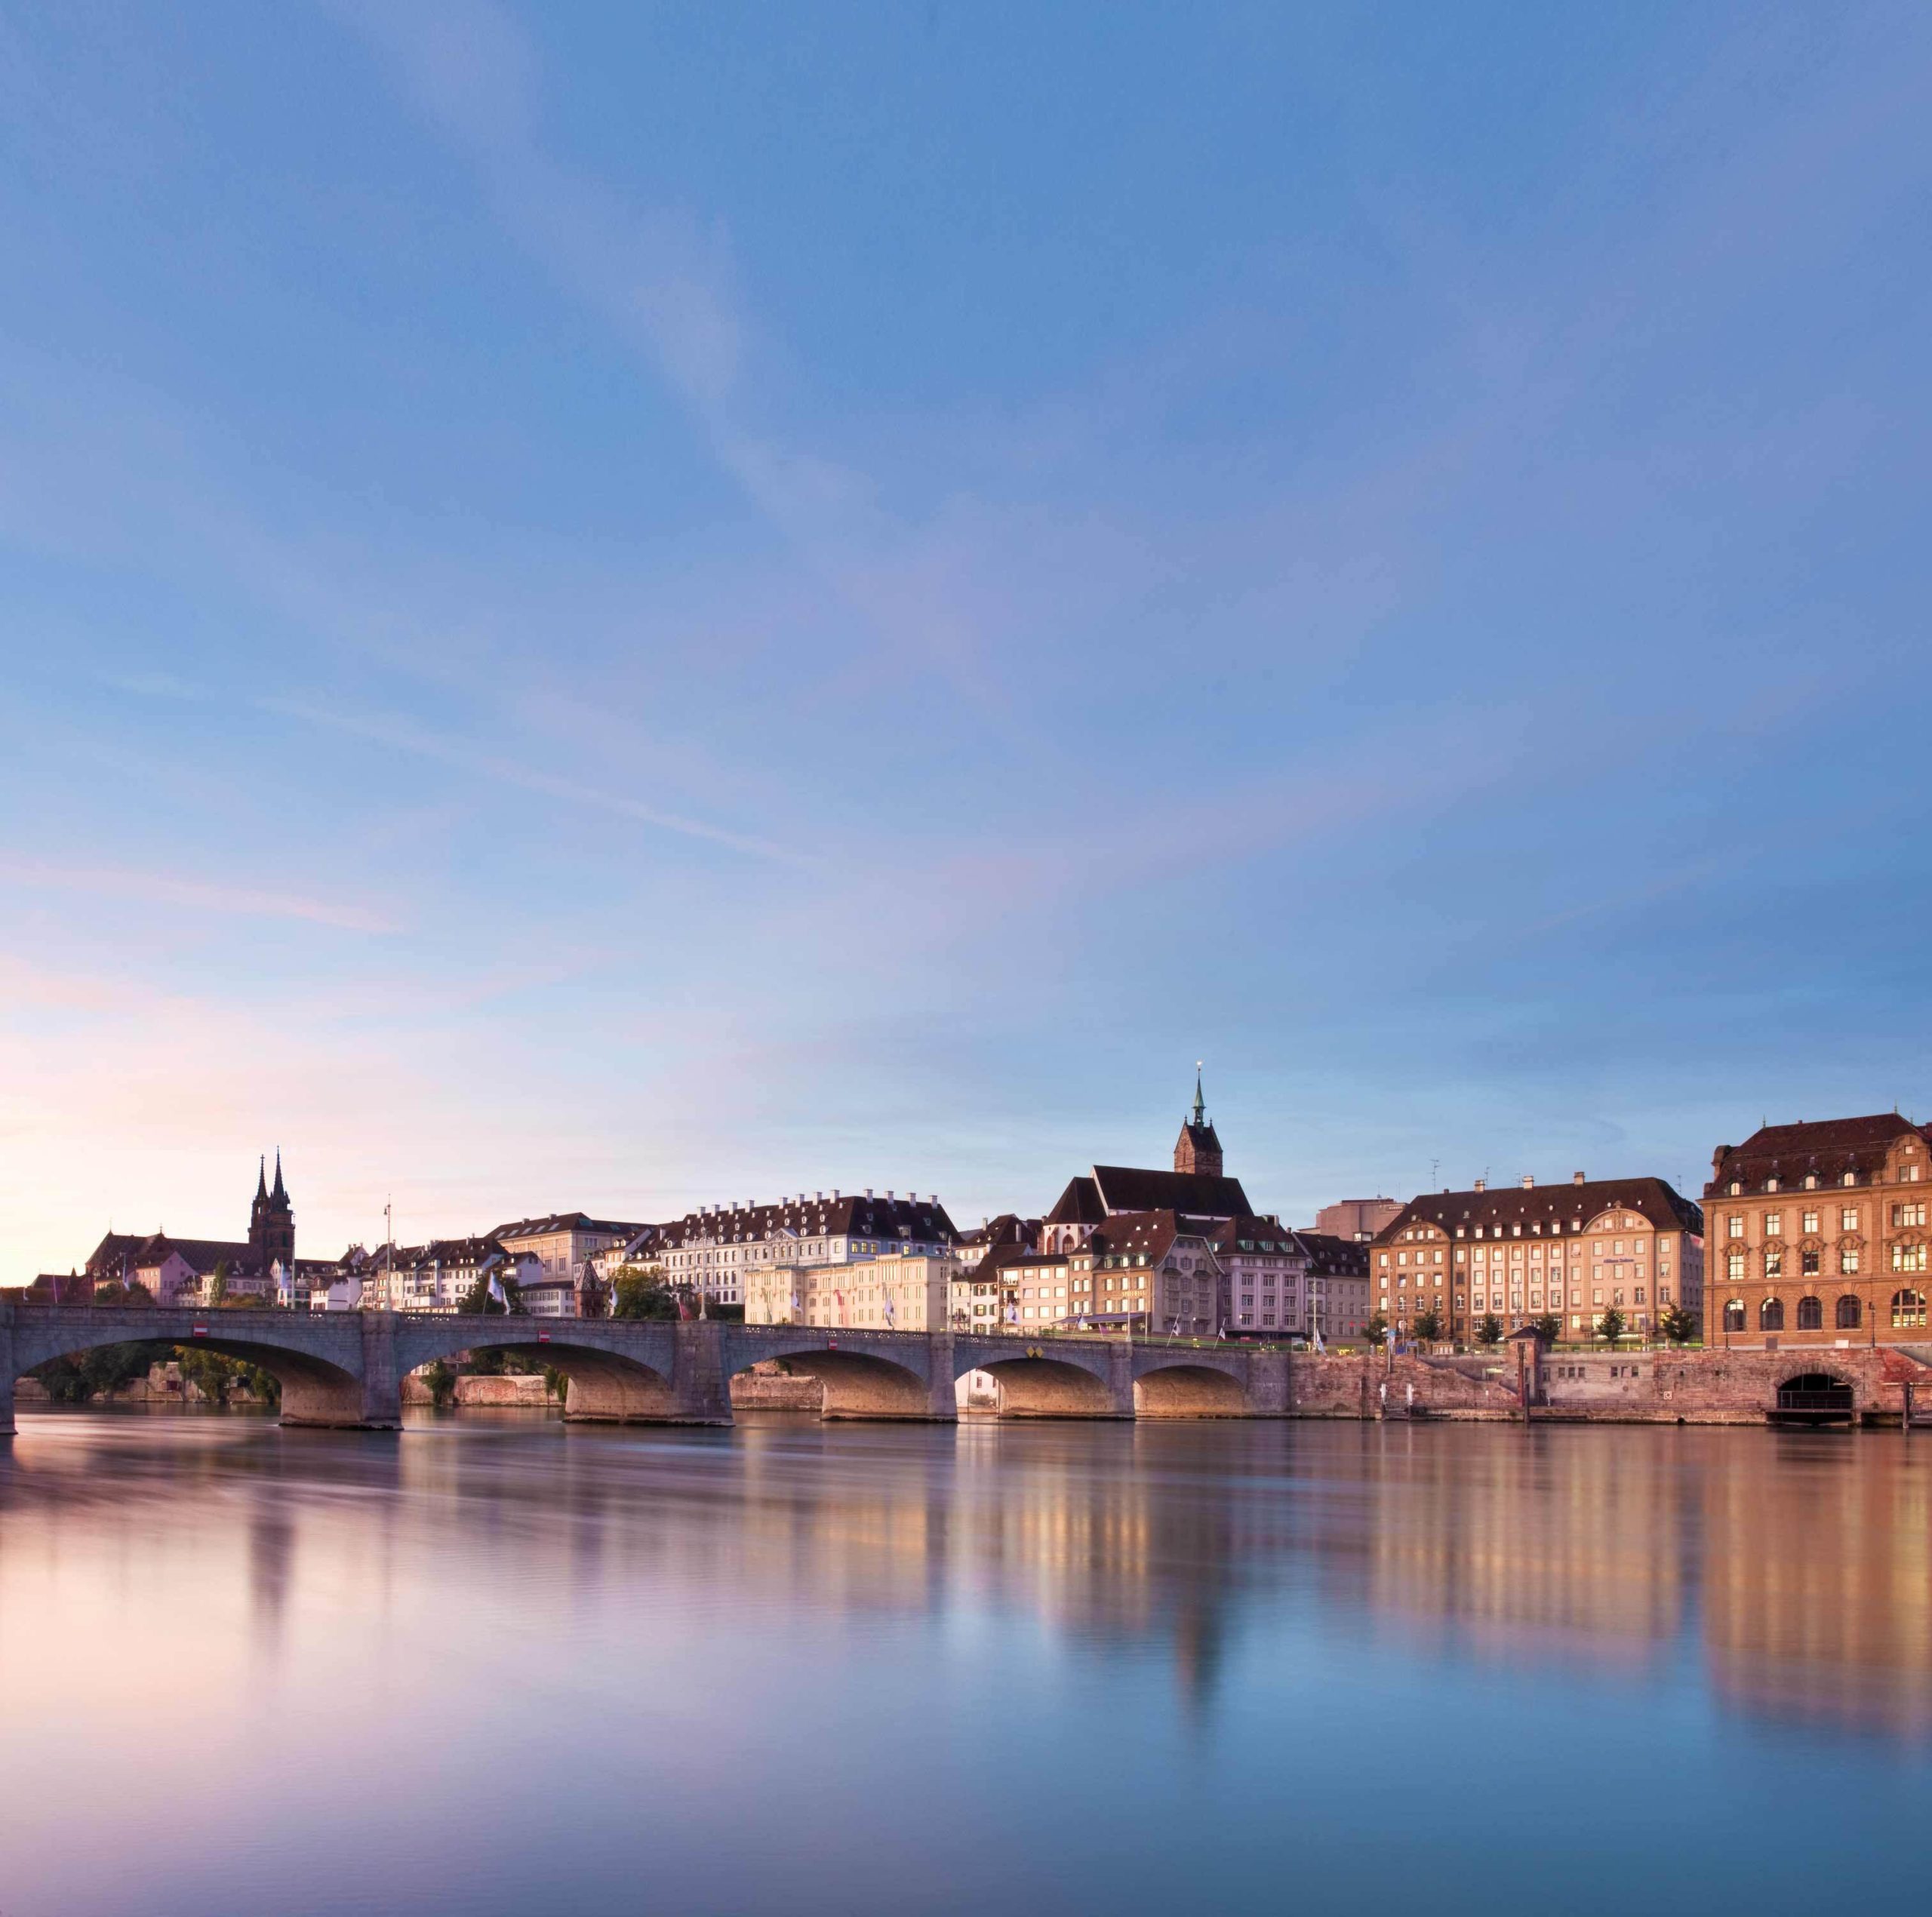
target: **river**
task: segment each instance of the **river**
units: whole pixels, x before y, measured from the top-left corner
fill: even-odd
[[[0,1914],[15,1917],[207,1917],[211,1912],[821,1913],[1334,1910],[1779,1912],[1921,1899],[1932,1750],[1932,1437],[1715,1429],[1291,1424],[870,1426],[754,1417],[730,1431],[569,1428],[532,1414],[463,1413],[415,1422],[398,1437],[293,1432],[243,1415],[30,1415],[0,1453]]]

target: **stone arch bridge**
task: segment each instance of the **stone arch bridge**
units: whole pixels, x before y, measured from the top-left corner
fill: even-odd
[[[1278,1417],[1290,1414],[1289,1355],[1241,1346],[1140,1344],[1097,1335],[1028,1342],[1017,1337],[804,1327],[452,1315],[49,1306],[0,1304],[0,1432],[13,1430],[14,1380],[47,1362],[109,1344],[149,1339],[203,1348],[261,1366],[279,1380],[285,1425],[389,1429],[401,1423],[401,1380],[421,1366],[473,1349],[505,1349],[555,1367],[569,1377],[566,1417],[589,1421],[724,1424],[732,1421],[730,1379],[762,1360],[784,1360],[790,1372],[820,1380],[826,1417],[953,1420],[957,1380],[977,1370],[998,1381],[1005,1415],[1041,1417]]]

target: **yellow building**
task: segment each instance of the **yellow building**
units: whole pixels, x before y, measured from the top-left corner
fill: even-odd
[[[745,1320],[748,1324],[812,1325],[835,1328],[925,1331],[943,1328],[947,1322],[949,1285],[957,1269],[951,1260],[928,1255],[891,1255],[836,1265],[789,1265],[747,1271],[745,1278]]]

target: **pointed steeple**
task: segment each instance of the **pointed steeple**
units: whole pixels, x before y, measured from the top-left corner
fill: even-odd
[[[279,1152],[278,1149],[276,1174],[273,1187],[272,1197],[276,1200],[285,1202],[287,1195],[284,1185],[281,1165]]]
[[[268,1195],[266,1174],[266,1159],[264,1155],[258,1162],[258,1183],[256,1199],[258,1203],[265,1201]]]
[[[1201,1061],[1197,1061],[1197,1077],[1196,1093],[1192,1109],[1192,1122],[1197,1126],[1205,1123],[1204,1104],[1201,1077]]]

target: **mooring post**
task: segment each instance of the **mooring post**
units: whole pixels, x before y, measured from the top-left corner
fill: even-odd
[[[11,1435],[14,1431],[14,1365],[13,1319],[16,1307],[11,1303],[0,1303],[0,1436]]]

